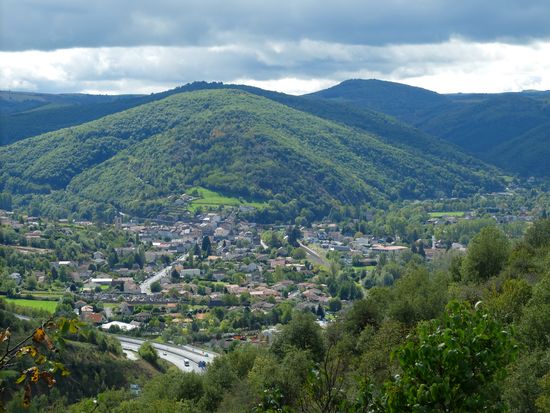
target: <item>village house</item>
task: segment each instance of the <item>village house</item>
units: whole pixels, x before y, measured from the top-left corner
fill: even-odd
[[[122,247],[118,248],[115,248],[115,251],[117,255],[119,258],[123,258],[127,256],[135,254],[137,250],[135,247]]]
[[[91,312],[87,311],[82,311],[80,315],[80,319],[85,322],[96,325],[102,324],[105,320],[104,314],[100,313],[96,313],[92,311]]]
[[[123,316],[128,316],[132,314],[133,312],[133,307],[131,307],[127,302],[123,302],[119,304],[118,309],[119,314]]]
[[[93,312],[93,306],[89,305],[90,304],[86,304],[82,306],[81,305],[80,310],[82,312]]]
[[[239,295],[243,293],[249,292],[248,288],[247,287],[243,287],[236,285],[226,285],[225,288],[228,294],[237,295]]]
[[[214,240],[218,241],[227,238],[231,232],[229,228],[223,227],[219,227],[215,229],[214,232],[213,237],[214,235]]]
[[[65,267],[75,266],[73,265],[75,264],[71,261],[59,261],[55,262],[51,262],[50,265],[57,269],[64,266]]]
[[[254,297],[267,297],[269,296],[278,297],[281,295],[280,292],[273,289],[271,289],[263,287],[257,287],[257,288],[251,291],[250,290],[250,295]]]
[[[275,307],[275,304],[264,301],[260,301],[251,305],[251,309],[256,311],[260,311],[267,312],[271,310]]]
[[[143,311],[139,313],[134,315],[133,318],[133,319],[142,323],[145,322],[149,321],[152,317],[152,315],[150,312],[146,311]]]
[[[270,259],[268,262],[270,266],[270,268],[274,269],[275,268],[278,266],[285,266],[287,262],[286,258],[277,258],[275,259]]]
[[[92,254],[94,260],[99,259],[105,259],[105,256],[99,251],[97,251]]]
[[[201,274],[201,270],[197,268],[188,269],[184,269],[180,266],[176,266],[176,268],[180,274],[180,276],[184,278],[188,278],[199,277]]]

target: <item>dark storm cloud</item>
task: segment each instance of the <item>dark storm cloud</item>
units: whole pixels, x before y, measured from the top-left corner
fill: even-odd
[[[203,46],[268,41],[282,41],[306,39],[332,43],[373,45],[398,44],[439,43],[456,36],[475,41],[492,41],[519,42],[550,37],[550,2],[546,0],[422,0],[418,1],[392,0],[380,1],[360,0],[318,1],[304,0],[236,0],[232,1],[130,0],[2,0],[0,12],[1,49],[10,51],[35,49],[42,50],[76,47],[98,47],[154,45],[177,46]]]

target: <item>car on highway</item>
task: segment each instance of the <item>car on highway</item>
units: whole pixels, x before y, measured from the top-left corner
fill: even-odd
[[[190,364],[190,363],[188,359],[186,357],[184,360],[184,364],[187,368]]]
[[[163,357],[164,356],[167,356],[167,353],[166,352],[162,352]]]

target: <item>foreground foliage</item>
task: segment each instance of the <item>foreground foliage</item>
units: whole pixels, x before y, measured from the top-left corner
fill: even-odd
[[[481,301],[474,310],[467,303],[450,302],[441,320],[434,320],[419,325],[417,329],[417,338],[410,340],[395,353],[400,365],[402,372],[395,380],[386,385],[388,411],[394,412],[420,411],[462,412],[481,411],[504,411],[498,385],[505,373],[505,368],[514,358],[517,351],[510,331],[504,330],[502,325],[481,308]]]

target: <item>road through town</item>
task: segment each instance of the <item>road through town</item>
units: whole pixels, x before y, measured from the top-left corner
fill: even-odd
[[[184,261],[187,257],[187,253],[177,259],[166,267],[161,270],[151,277],[143,281],[140,285],[141,292],[148,295],[152,295],[151,286],[154,282],[159,281],[163,278],[169,276],[172,266],[179,261]]]

